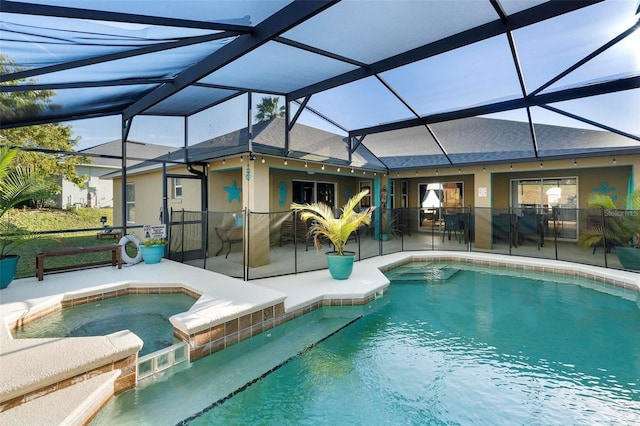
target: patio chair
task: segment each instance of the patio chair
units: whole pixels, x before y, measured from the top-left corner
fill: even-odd
[[[459,243],[461,243],[464,232],[464,220],[461,220],[460,216],[456,213],[457,214],[444,214],[444,223],[445,225],[442,240],[444,243],[445,234],[448,234],[448,239],[451,240],[451,231],[458,239]],[[458,232],[460,233],[458,236]]]
[[[492,220],[492,233],[493,241],[509,241],[510,245],[517,247],[518,234],[517,231],[518,226],[516,216],[515,214],[499,214],[497,215],[493,215]]]
[[[518,217],[518,240],[520,244],[523,244],[526,237],[529,236],[534,236],[537,242],[538,250],[544,245],[544,237],[543,216],[538,214],[529,214]]]

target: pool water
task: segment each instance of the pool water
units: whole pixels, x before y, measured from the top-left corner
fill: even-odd
[[[640,312],[634,292],[606,288],[599,284],[571,278],[549,281],[542,274],[509,272],[493,273],[466,265],[446,265],[433,281],[401,280],[402,274],[396,274],[386,296],[368,305],[363,316],[336,308],[323,308],[273,330],[274,341],[262,334],[221,352],[222,363],[214,355],[192,364],[190,368],[142,388],[119,395],[98,418],[96,424],[174,424],[182,422],[197,425],[260,424],[296,425],[315,424],[380,424],[391,425],[458,424],[640,424]],[[313,323],[334,321],[334,333],[295,355],[286,354],[283,346],[292,346],[300,340],[314,340]],[[345,312],[345,319],[330,318],[338,312]],[[220,370],[209,374],[215,364]]]
[[[127,329],[139,336],[145,342],[139,353],[139,357],[172,345],[178,341],[173,335],[173,327],[169,320],[170,316],[182,312],[188,311],[195,302],[195,298],[182,294],[132,294],[62,309],[51,314],[42,319],[28,324],[24,327],[13,332],[14,338],[71,337],[100,336]]]

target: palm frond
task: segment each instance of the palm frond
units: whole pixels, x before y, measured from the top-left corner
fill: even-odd
[[[371,223],[371,214],[376,207],[369,208],[362,212],[355,212],[355,209],[363,198],[370,192],[368,190],[364,190],[348,200],[346,204],[342,208],[340,217],[336,218],[331,207],[323,203],[302,204],[296,203],[291,203],[291,209],[298,212],[304,221],[311,221],[311,225],[309,229],[309,235],[313,236],[314,240],[314,245],[319,252],[322,247],[322,237],[328,239],[335,246],[335,251],[341,255],[344,253],[344,248],[351,234],[357,230],[360,226]]]

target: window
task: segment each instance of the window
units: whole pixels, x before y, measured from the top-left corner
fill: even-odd
[[[399,207],[405,208],[409,207],[409,199],[408,201],[409,193],[409,188],[408,181],[404,180],[402,181],[401,182],[401,206]]]
[[[127,215],[126,219],[127,223],[135,223],[135,184],[131,183],[126,183],[126,215]]]
[[[559,178],[543,178],[519,179],[511,181],[511,205],[518,216],[534,214],[542,215],[545,225],[545,231],[549,236],[553,235],[553,227],[547,224],[555,222],[556,230],[558,238],[576,239],[578,234],[577,212],[578,200],[578,186],[577,177],[563,177]]]
[[[372,185],[371,181],[361,181],[359,184],[360,188],[360,192],[365,190],[369,190],[369,194],[362,198],[360,202],[360,207],[362,208],[366,208],[371,207],[372,192]]]
[[[420,203],[419,224],[426,229],[431,229],[432,226],[440,225],[445,213],[460,212],[464,205],[463,190],[463,182],[445,182],[441,183],[435,182],[429,183],[419,184],[419,197]]]
[[[182,198],[182,192],[183,188],[182,185],[181,178],[175,178],[174,181],[174,198],[177,199],[178,199]]]
[[[307,204],[317,202],[321,202],[331,207],[335,207],[335,184],[333,183],[306,181],[292,181],[293,190],[292,195],[293,202],[298,203]]]

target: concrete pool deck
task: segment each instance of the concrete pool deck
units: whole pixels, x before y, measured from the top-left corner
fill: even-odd
[[[14,406],[5,404],[16,396],[46,385],[61,382],[65,372],[80,370],[82,359],[117,359],[139,350],[140,340],[129,331],[113,335],[82,338],[13,340],[9,326],[33,311],[46,311],[66,300],[82,298],[128,288],[168,288],[181,287],[202,295],[189,312],[171,318],[174,326],[183,329],[189,334],[193,331],[209,330],[228,323],[230,318],[241,318],[270,307],[283,306],[283,318],[296,312],[303,313],[311,306],[320,306],[325,302],[364,300],[381,296],[390,283],[381,270],[416,259],[441,260],[459,260],[476,263],[582,276],[636,292],[640,292],[640,274],[636,273],[550,260],[461,252],[403,252],[356,262],[351,278],[344,281],[333,280],[327,270],[263,279],[247,282],[164,259],[160,264],[127,266],[121,270],[108,267],[48,275],[39,283],[35,277],[17,280],[0,292],[0,311],[4,324],[0,332],[0,415],[0,424],[81,424],[103,406],[113,394],[118,368],[87,375],[81,383],[71,383],[65,389],[41,396],[37,392]]]

